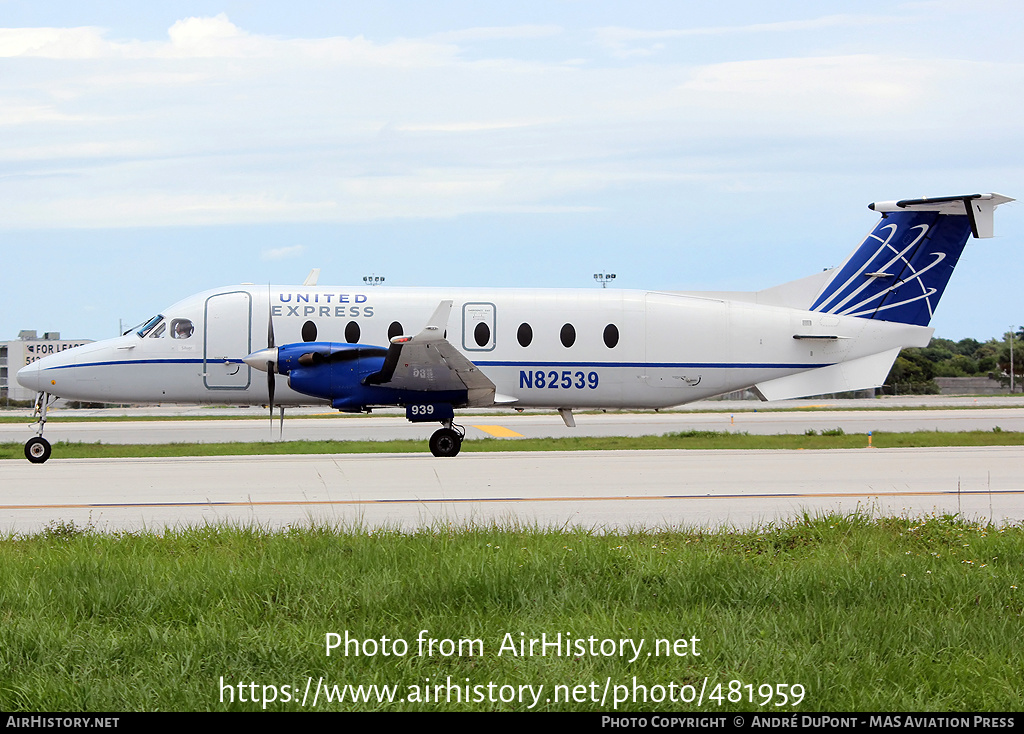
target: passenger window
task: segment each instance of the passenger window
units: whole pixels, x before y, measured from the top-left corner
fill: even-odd
[[[477,324],[474,330],[474,338],[478,346],[483,347],[487,345],[490,339],[490,327],[485,323],[481,322]]]
[[[619,338],[619,332],[617,328],[614,324],[608,324],[605,328],[603,335],[604,343],[609,349],[613,348],[618,344]]]
[[[192,321],[187,319],[174,319],[171,323],[171,336],[175,339],[188,339],[193,335],[194,329]]]
[[[532,327],[527,323],[523,322],[519,327],[517,334],[518,343],[519,343],[521,347],[527,347],[532,343],[533,335]]]
[[[345,331],[345,338],[347,343],[354,344],[359,342],[361,331],[358,323],[354,321],[350,321],[346,326]]]
[[[403,335],[403,328],[400,322],[395,321],[390,324],[388,331],[388,338],[389,340],[395,337]]]
[[[301,331],[301,335],[303,342],[312,342],[316,341],[317,335],[317,328],[314,322],[310,321],[306,321],[303,325]]]
[[[570,324],[566,322],[561,329],[560,334],[560,339],[563,346],[567,348],[572,347],[576,339],[576,332],[574,327]]]

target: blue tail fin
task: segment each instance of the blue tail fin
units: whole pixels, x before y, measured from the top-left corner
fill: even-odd
[[[882,213],[882,219],[859,247],[837,271],[814,301],[811,310],[923,326],[927,326],[966,243],[972,233],[977,237],[992,237],[992,213],[995,207],[1012,199],[996,194],[975,195],[871,204],[871,208]]]

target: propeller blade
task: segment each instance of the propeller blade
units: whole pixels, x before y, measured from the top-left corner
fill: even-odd
[[[273,420],[275,389],[275,367],[276,357],[275,340],[273,320],[272,316],[273,312],[271,287],[268,282],[268,342],[267,347],[268,351],[274,350],[275,358],[273,362],[268,360],[266,366],[268,385],[269,410],[271,425],[271,430],[273,433]],[[282,423],[283,421],[283,410],[282,412]]]
[[[273,362],[267,362],[266,366],[268,377],[268,387],[269,405],[271,413],[271,421],[274,406],[275,388],[274,366]]]
[[[272,348],[275,347],[275,339],[272,315],[272,305],[269,304],[270,300],[269,293],[268,291],[268,348]],[[267,290],[269,291],[269,285]]]

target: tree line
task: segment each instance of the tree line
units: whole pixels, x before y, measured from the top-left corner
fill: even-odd
[[[957,377],[986,376],[999,381],[1009,389],[1010,379],[1011,332],[1006,332],[1001,340],[993,338],[983,342],[968,337],[957,342],[941,338],[932,338],[927,347],[902,349],[897,358],[882,389],[885,394],[936,394],[940,391],[933,378],[940,377]],[[1024,327],[1012,334],[1013,371],[1015,391],[1021,391],[1024,372]]]

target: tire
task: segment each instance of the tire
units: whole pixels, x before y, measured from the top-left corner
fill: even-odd
[[[431,437],[429,444],[431,453],[436,457],[453,457],[457,455],[461,448],[462,439],[457,432],[451,429],[443,428],[435,432]]]
[[[26,458],[33,463],[44,463],[51,457],[51,445],[47,440],[41,437],[34,437],[25,444],[24,451]]]

